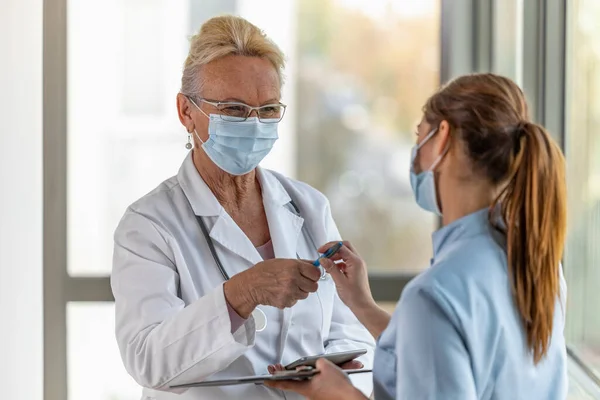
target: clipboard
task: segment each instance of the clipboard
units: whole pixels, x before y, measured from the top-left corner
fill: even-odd
[[[214,380],[192,383],[170,386],[173,389],[180,389],[197,387],[225,386],[247,384],[262,384],[266,381],[297,380],[296,381],[306,380],[320,372],[316,369],[310,368],[292,371],[281,371],[273,375],[268,374],[264,375],[249,376],[236,378]],[[347,375],[372,372],[372,369],[357,369],[353,370],[343,370]]]

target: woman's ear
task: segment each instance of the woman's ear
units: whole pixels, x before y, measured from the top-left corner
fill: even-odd
[[[178,116],[181,123],[186,128],[187,132],[192,132],[194,129],[194,122],[191,115],[191,111],[192,111],[191,107],[190,102],[186,96],[178,92],[177,97],[177,104]]]
[[[436,134],[434,143],[435,149],[436,154],[441,154],[449,148],[450,144],[451,135],[450,134],[450,127],[449,123],[445,120],[444,120],[439,124],[438,131]]]

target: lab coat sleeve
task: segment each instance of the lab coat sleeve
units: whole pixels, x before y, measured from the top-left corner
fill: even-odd
[[[366,368],[372,368],[373,362],[375,343],[374,339],[368,331],[358,320],[351,311],[341,300],[334,289],[332,315],[330,329],[325,344],[325,352],[330,353],[366,348],[368,353],[357,359],[363,363]],[[368,397],[371,395],[373,389],[372,374],[358,374],[350,376],[351,382]],[[327,237],[326,241],[340,240],[340,234],[330,212],[328,204],[325,210],[325,224]]]
[[[231,324],[222,284],[187,306],[178,295],[179,277],[174,263],[168,235],[146,217],[130,209],[124,216],[115,233],[115,241],[113,267],[111,282],[116,308],[116,337],[123,361],[129,374],[142,386],[160,390],[169,390],[179,393],[183,390],[170,390],[168,386],[202,380],[225,368],[254,344],[254,322],[251,317],[235,333],[231,333]]]
[[[457,399],[464,400],[477,399],[476,390],[468,351],[457,327],[459,323],[452,309],[442,295],[433,290],[420,288],[411,288],[402,298],[398,309],[396,347],[397,372],[396,381],[396,400],[444,399],[451,400]]]

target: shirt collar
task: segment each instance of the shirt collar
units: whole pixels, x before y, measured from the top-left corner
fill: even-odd
[[[485,208],[463,217],[445,226],[434,232],[432,236],[433,248],[433,256],[435,260],[443,251],[449,245],[459,240],[475,236],[489,230],[490,226],[489,221],[489,208]]]

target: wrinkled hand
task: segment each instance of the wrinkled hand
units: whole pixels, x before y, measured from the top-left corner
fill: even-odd
[[[229,303],[241,317],[247,318],[257,305],[267,305],[276,307],[280,309],[291,307],[299,300],[306,299],[310,293],[317,291],[321,272],[308,261],[293,259],[272,259],[259,263],[245,271],[234,276],[224,284],[225,297]]]
[[[344,244],[340,249],[331,259],[321,258],[321,264],[334,280],[338,294],[341,300],[351,309],[359,308],[366,304],[370,305],[374,303],[369,284],[367,266],[350,242],[344,240]],[[323,253],[337,242],[330,242],[319,249],[318,251]]]
[[[339,368],[330,362],[324,359],[318,359],[316,366],[320,372],[308,380],[300,381],[286,380],[288,381],[266,381],[264,385],[284,390],[296,392],[311,400],[335,400],[366,399],[351,383],[347,375]]]

